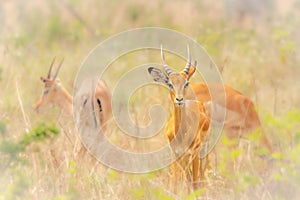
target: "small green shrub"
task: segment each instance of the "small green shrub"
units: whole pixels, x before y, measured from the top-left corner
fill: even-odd
[[[43,123],[40,123],[30,132],[24,135],[22,139],[16,142],[5,139],[3,139],[0,143],[0,155],[2,158],[2,162],[0,166],[0,170],[4,170],[8,167],[13,163],[25,163],[26,161],[20,155],[20,153],[24,153],[26,149],[26,147],[30,145],[32,142],[43,141],[48,138],[50,138],[54,136],[59,134],[59,130],[57,129],[55,125],[47,125]],[[5,125],[1,125],[4,127],[2,129],[6,130]]]
[[[21,145],[26,146],[33,142],[34,141],[43,141],[48,138],[50,138],[54,136],[59,134],[59,130],[57,128],[54,124],[50,125],[47,125],[43,123],[40,123],[30,132],[24,135],[23,139],[20,142]]]

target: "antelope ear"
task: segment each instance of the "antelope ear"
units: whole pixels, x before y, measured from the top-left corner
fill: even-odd
[[[168,84],[169,80],[170,79],[166,76],[167,75],[160,70],[160,69],[153,67],[149,67],[148,69],[148,73],[151,75],[152,79],[156,82],[162,82],[160,83]]]
[[[191,66],[187,74],[187,79],[189,80],[193,75],[196,70],[196,67],[197,63],[195,60],[195,64]]]
[[[47,80],[43,77],[40,77],[40,80],[45,83],[46,81]]]

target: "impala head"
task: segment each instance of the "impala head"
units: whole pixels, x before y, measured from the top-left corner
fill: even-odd
[[[165,61],[162,46],[161,49],[161,54],[162,64],[164,68],[165,72],[165,73],[159,69],[158,68],[150,67],[148,69],[149,74],[151,75],[154,81],[163,83],[167,85],[169,87],[170,91],[170,96],[176,106],[181,106],[184,104],[185,100],[186,91],[188,87],[189,83],[189,80],[194,73],[196,69],[196,64],[197,64],[196,60],[194,66],[192,66],[191,61],[191,57],[190,53],[189,46],[187,48],[188,54],[188,58],[187,63],[184,69],[180,72],[173,72],[168,66]]]
[[[60,68],[63,62],[63,59],[60,63],[58,67],[52,77],[51,74],[52,69],[55,59],[54,57],[51,64],[46,78],[42,77],[40,77],[41,80],[44,84],[44,88],[42,94],[36,102],[34,103],[33,108],[37,111],[41,110],[39,109],[41,108],[50,105],[54,105],[58,103],[55,101],[59,101],[58,94],[61,90],[61,84],[60,80],[56,78],[58,74]]]

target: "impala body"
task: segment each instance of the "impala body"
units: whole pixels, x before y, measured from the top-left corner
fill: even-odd
[[[247,97],[238,91],[233,89],[226,85],[216,84],[210,84],[208,85],[204,83],[197,83],[193,84],[190,84],[197,97],[197,99],[203,102],[210,102],[212,101],[219,106],[226,108],[227,110],[235,112],[238,117],[234,116],[230,116],[231,112],[225,119],[224,124],[226,130],[235,129],[252,129],[256,128],[260,126],[260,121],[258,115],[255,110],[253,102]],[[212,100],[210,93],[214,93],[214,99]],[[225,93],[225,102],[224,99],[224,91]]]
[[[176,189],[179,183],[185,180],[187,180],[190,186],[192,184],[195,190],[199,184],[199,173],[201,179],[204,178],[204,172],[202,166],[202,161],[199,159],[200,147],[203,143],[206,137],[209,126],[209,119],[204,112],[204,108],[202,102],[194,101],[188,105],[186,103],[189,99],[190,94],[189,87],[189,80],[195,71],[195,67],[191,68],[191,61],[189,49],[188,50],[188,59],[187,64],[183,71],[179,72],[173,72],[165,63],[163,52],[161,48],[161,53],[162,61],[166,74],[158,68],[150,67],[148,69],[149,74],[152,76],[153,80],[167,85],[170,90],[170,99],[173,104],[173,111],[166,127],[166,134],[171,146],[174,155],[180,157],[177,161],[172,163],[173,188]],[[193,173],[189,173],[191,169]],[[184,147],[188,144],[187,148]]]
[[[96,77],[92,77],[87,79],[86,79],[81,83],[80,87],[76,93],[74,101],[75,109],[76,107],[75,113],[76,123],[82,128],[88,126],[96,128],[100,127],[101,129],[106,130],[107,121],[110,119],[112,111],[111,102],[111,95],[108,89],[108,87],[105,81]]]
[[[226,85],[216,84],[194,83],[196,84],[191,84],[191,87],[197,97],[198,100],[204,103],[206,109],[205,110],[209,112],[214,112],[212,122],[218,122],[219,125],[224,124],[224,128],[225,132],[229,139],[232,139],[238,137],[243,137],[245,133],[250,133],[257,128],[261,127],[261,123],[253,102],[249,98],[238,91]],[[263,131],[261,131],[261,144],[271,152],[273,151],[272,147],[268,139]],[[225,119],[223,122],[222,114],[225,113]],[[212,99],[211,93],[214,93],[214,98]],[[224,90],[225,92],[225,102],[224,99]]]
[[[53,65],[55,59],[53,59],[48,72],[47,78],[41,77],[41,79],[44,84],[44,89],[41,95],[38,100],[34,103],[33,108],[37,111],[48,106],[54,105],[59,107],[68,114],[72,116],[73,114],[73,98],[63,86],[60,81],[57,77],[58,73],[63,61],[60,63],[53,76],[51,78],[51,73]],[[91,113],[92,118],[87,120],[94,120],[97,127],[101,128],[105,128],[105,124],[108,120],[110,116],[111,112],[111,95],[107,86],[104,80],[94,78],[91,78],[84,81],[87,82],[93,82],[97,83],[94,91],[88,90],[91,91],[89,95],[83,94],[82,98],[80,105],[76,105],[76,109],[82,110],[87,104],[87,102],[92,102],[93,106],[92,115]]]
[[[166,132],[169,142],[176,138],[175,144],[180,147],[180,142],[184,142],[185,138],[189,138],[188,128],[195,118],[199,121],[197,133],[187,153],[182,156],[177,162],[172,164],[174,184],[177,184],[182,170],[186,174],[190,166],[192,159],[193,181],[193,187],[197,189],[198,183],[199,169],[200,171],[200,178],[204,178],[204,171],[207,167],[208,163],[208,157],[205,163],[198,159],[200,145],[204,142],[210,125],[216,123],[220,125],[224,125],[224,129],[229,139],[244,137],[242,135],[261,126],[260,120],[253,103],[250,99],[238,91],[226,85],[214,83],[209,84],[203,83],[199,83],[189,84],[189,80],[195,71],[197,63],[191,65],[190,53],[188,49],[188,61],[186,67],[182,72],[178,73],[172,71],[165,62],[163,53],[161,49],[162,63],[166,74],[159,69],[151,67],[147,69],[154,81],[166,84],[170,89],[170,98],[173,103],[173,112],[167,124]],[[261,130],[261,143],[272,153],[272,148],[264,132]],[[180,148],[172,148],[175,154],[181,151]],[[189,87],[194,95],[190,96],[191,92],[187,92]],[[198,166],[200,162],[200,167]]]

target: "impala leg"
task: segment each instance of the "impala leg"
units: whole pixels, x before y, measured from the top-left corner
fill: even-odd
[[[171,170],[172,180],[171,185],[172,183],[171,188],[172,186],[172,190],[175,194],[177,191],[177,186],[178,182],[177,184],[178,171],[177,164],[175,160],[171,165]]]
[[[207,139],[204,146],[205,147],[204,151],[205,149],[204,155],[205,155],[203,159],[204,164],[203,165],[203,169],[202,167],[203,173],[204,173],[206,169],[209,169],[210,168],[209,164],[210,166],[209,159],[209,153],[208,155],[209,143]]]
[[[213,175],[216,176],[218,164],[218,156],[216,151],[216,147],[214,148],[212,153],[214,154],[214,164],[213,171]]]
[[[176,193],[176,176],[177,178],[176,169],[176,163],[173,163],[171,167],[172,167],[172,188],[174,193]]]
[[[192,176],[193,180],[193,189],[196,190],[198,188],[199,182],[198,183],[199,179],[199,161],[198,156],[194,156],[196,157],[193,159],[192,167],[193,177]]]
[[[193,185],[193,164],[193,158],[188,155],[185,155],[181,160],[180,166],[181,168],[181,177],[180,182],[184,182],[186,183],[185,186],[187,186],[187,192],[190,193],[192,189]]]
[[[241,138],[240,137],[238,144],[238,150],[242,153],[235,158],[235,163],[234,168],[235,172],[239,172],[240,170],[241,164],[243,160],[244,154],[244,150],[243,148],[244,144],[244,140]]]
[[[189,184],[191,181],[192,180],[191,177],[192,176],[189,165],[188,166],[189,161],[189,157],[185,155],[181,157],[178,163],[178,172],[177,185],[180,185],[181,190],[183,188],[189,192],[190,186]]]
[[[206,162],[206,157],[202,159],[200,159],[200,168],[199,166],[200,170],[200,186],[203,187],[205,186],[204,179],[204,174]]]

